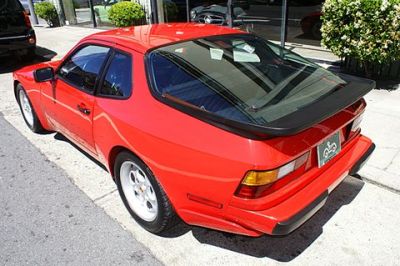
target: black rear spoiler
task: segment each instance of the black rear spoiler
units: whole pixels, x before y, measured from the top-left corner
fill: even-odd
[[[171,106],[188,114],[215,126],[236,134],[252,139],[265,139],[277,136],[287,136],[296,134],[330,117],[351,105],[359,100],[369,92],[376,87],[375,81],[343,74],[337,74],[348,83],[346,85],[334,91],[322,99],[299,110],[288,115],[263,125],[257,125],[231,120],[213,114],[197,108],[182,104],[176,101],[166,99],[155,94],[152,94],[158,99]]]

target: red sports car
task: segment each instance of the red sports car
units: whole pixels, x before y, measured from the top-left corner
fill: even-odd
[[[344,75],[338,76],[295,54],[252,34],[220,26],[187,23],[138,26],[102,32],[84,38],[61,60],[26,67],[13,73],[15,94],[27,125],[35,132],[45,131],[59,131],[107,167],[116,183],[125,206],[136,221],[151,233],[162,233],[181,219],[187,223],[250,236],[288,234],[300,226],[323,206],[329,194],[347,175],[355,174],[373,151],[374,145],[368,138],[360,134],[360,121],[366,105],[363,96],[375,87],[375,82]]]

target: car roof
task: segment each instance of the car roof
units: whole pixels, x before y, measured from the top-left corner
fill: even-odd
[[[206,24],[192,23],[170,23],[166,24],[156,24],[137,26],[122,28],[96,33],[85,38],[84,40],[96,39],[105,41],[131,48],[139,52],[144,53],[153,48],[177,42],[209,36],[239,33],[243,34],[244,32],[239,30],[226,27]]]

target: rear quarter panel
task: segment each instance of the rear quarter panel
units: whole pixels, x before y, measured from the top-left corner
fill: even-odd
[[[263,141],[257,141],[244,138],[215,127],[172,108],[158,101],[151,95],[146,76],[143,55],[131,50],[134,64],[133,69],[133,89],[131,97],[125,100],[117,100],[97,97],[94,110],[94,137],[97,150],[104,163],[110,167],[110,153],[115,146],[121,146],[133,152],[148,165],[163,187],[178,213],[183,210],[188,210],[223,217],[224,208],[229,204],[235,191],[245,174],[249,170],[267,170],[277,168],[301,155],[315,146],[326,137],[351,121],[354,117],[353,113],[344,111],[305,131],[293,136],[275,138]],[[219,203],[223,204],[223,208],[219,209],[191,201],[187,197],[188,193]],[[260,199],[258,205],[263,206],[269,199]],[[278,195],[272,195],[275,199]]]

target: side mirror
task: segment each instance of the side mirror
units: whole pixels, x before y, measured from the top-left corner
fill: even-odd
[[[33,72],[34,78],[36,82],[41,82],[50,81],[54,79],[54,72],[53,68],[49,67],[45,67],[47,68],[42,68],[38,69]]]

